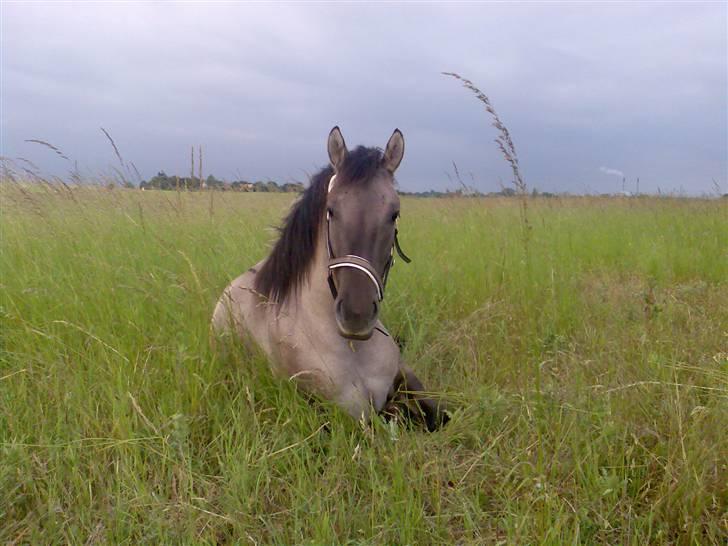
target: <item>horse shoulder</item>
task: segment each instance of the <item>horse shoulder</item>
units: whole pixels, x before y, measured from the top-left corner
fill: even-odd
[[[226,337],[233,337],[244,339],[251,333],[256,340],[265,350],[265,345],[256,326],[262,323],[261,319],[265,313],[265,305],[264,298],[254,290],[255,276],[261,264],[257,264],[233,280],[224,290],[215,307],[211,322],[211,333],[213,338]]]

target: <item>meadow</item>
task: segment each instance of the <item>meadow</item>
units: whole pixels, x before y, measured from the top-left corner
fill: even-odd
[[[451,401],[453,419],[443,431],[428,433],[377,420],[365,427],[329,404],[309,404],[290,383],[272,377],[262,356],[238,351],[221,358],[209,348],[208,327],[213,305],[228,282],[266,254],[293,196],[284,194],[186,193],[7,184],[0,187],[0,543],[46,544],[725,544],[728,531],[728,203],[724,200],[641,197],[528,199],[526,228],[517,198],[403,199],[400,241],[414,263],[398,263],[391,275],[382,320],[401,341],[403,353],[426,385]]]

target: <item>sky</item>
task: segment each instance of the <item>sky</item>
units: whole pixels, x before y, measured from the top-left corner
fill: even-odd
[[[527,186],[543,191],[582,193],[614,192],[634,189],[638,176],[642,192],[682,192],[695,195],[728,190],[728,2],[413,3],[393,2],[368,3],[102,2],[0,2],[0,154],[7,158],[26,157],[48,174],[66,175],[74,164],[27,139],[40,139],[56,145],[87,175],[110,172],[119,163],[101,128],[108,130],[126,161],[133,162],[145,180],[162,170],[169,174],[188,174],[190,146],[203,145],[203,172],[224,179],[304,181],[327,163],[326,138],[333,125],[339,125],[348,146],[384,146],[395,127],[403,131],[407,151],[396,177],[402,191],[456,189],[453,162],[465,183],[482,192],[497,191],[513,179],[493,140],[497,135],[489,115],[471,92],[440,72],[454,71],[473,81],[489,98],[512,135]]]

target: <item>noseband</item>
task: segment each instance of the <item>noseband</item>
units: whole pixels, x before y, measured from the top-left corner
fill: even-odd
[[[330,214],[327,210],[326,219],[326,235],[327,251],[329,260],[328,265],[328,282],[333,298],[337,299],[338,291],[334,279],[333,274],[336,269],[349,268],[357,270],[365,274],[370,281],[375,285],[378,299],[381,302],[384,298],[384,294],[390,269],[394,266],[395,260],[394,253],[395,249],[405,263],[410,263],[411,259],[402,251],[398,239],[398,230],[395,226],[394,239],[389,258],[385,264],[383,274],[380,276],[369,260],[359,256],[348,254],[340,258],[335,257],[331,243],[330,234]],[[333,175],[329,183],[328,190],[330,193],[335,181],[336,175]]]

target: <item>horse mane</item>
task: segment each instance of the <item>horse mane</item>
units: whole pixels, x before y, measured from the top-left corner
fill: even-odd
[[[309,270],[315,254],[326,206],[326,199],[329,182],[334,173],[332,166],[327,166],[311,177],[309,186],[294,204],[279,231],[280,235],[268,257],[255,276],[254,289],[273,303],[282,304],[308,278]],[[367,183],[373,177],[382,165],[383,154],[380,149],[360,146],[347,154],[337,176],[337,184]]]

